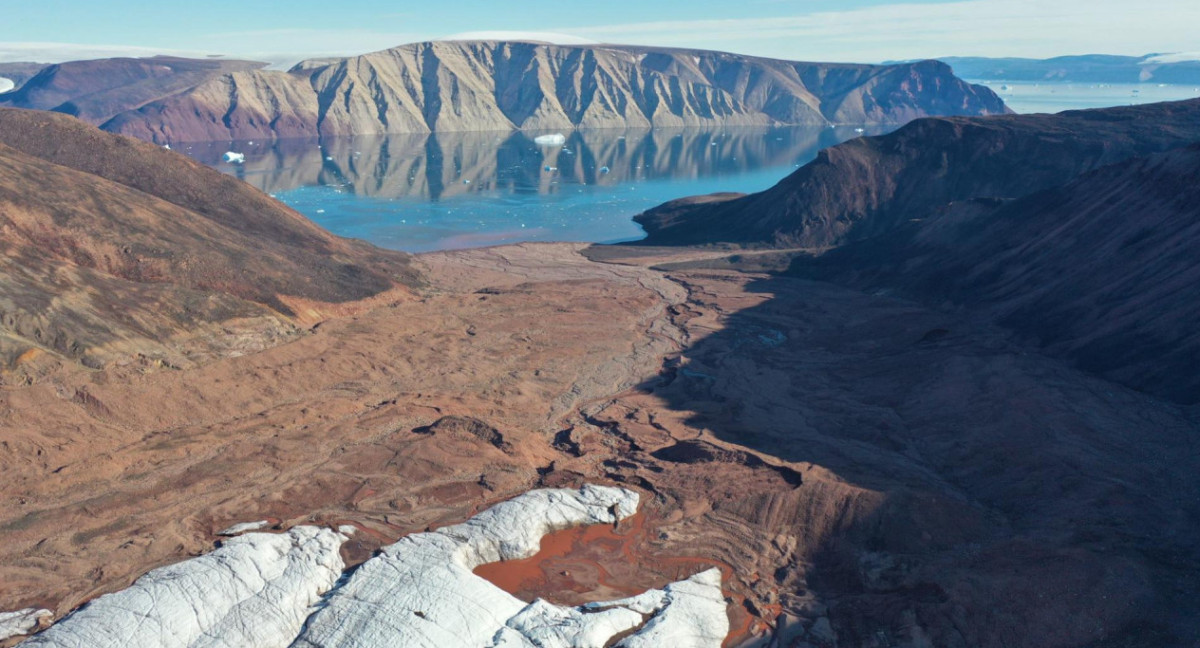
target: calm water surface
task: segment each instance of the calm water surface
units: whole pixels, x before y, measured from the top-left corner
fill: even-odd
[[[643,232],[630,218],[648,208],[679,197],[722,191],[752,192],[770,187],[797,167],[813,159],[819,150],[860,135],[854,128],[731,128],[718,131],[679,130],[593,131],[569,132],[562,144],[538,144],[534,140],[539,133],[456,133],[306,140],[198,144],[182,147],[187,154],[262,189],[338,235],[364,239],[380,246],[415,252],[529,241],[570,241],[613,242],[642,238]],[[220,159],[227,150],[246,154],[243,164],[225,164]]]
[[[1151,83],[1129,84],[1047,83],[1014,82],[999,80],[974,81],[986,85],[1002,97],[1011,108],[1020,113],[1055,113],[1065,110],[1108,107],[1200,98],[1200,87]]]
[[[765,128],[614,130],[568,132],[564,143],[537,143],[534,137],[548,133],[458,133],[264,142],[194,144],[183,148],[189,155],[262,189],[338,235],[364,239],[380,246],[416,252],[528,241],[613,242],[640,239],[644,233],[630,218],[646,209],[675,198],[721,191],[752,192],[768,188],[825,148],[857,136],[883,133],[881,128],[862,133],[848,128]],[[1179,86],[1135,85],[1036,84],[987,81],[1017,112],[1045,112],[1200,97],[1200,89]],[[227,150],[246,154],[244,164],[226,164],[220,159]]]

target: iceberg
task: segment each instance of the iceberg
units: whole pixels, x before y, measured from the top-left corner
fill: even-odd
[[[246,154],[229,151],[223,155],[222,160],[227,163],[236,164],[244,163]]]
[[[561,133],[556,133],[554,134],[542,135],[534,138],[534,143],[540,146],[560,146],[565,144],[567,137]]]

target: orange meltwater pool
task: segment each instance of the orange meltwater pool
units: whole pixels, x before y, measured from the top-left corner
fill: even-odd
[[[530,558],[485,564],[475,569],[474,573],[519,598],[530,602],[539,598],[561,605],[577,605],[632,596],[681,580],[713,567],[721,568],[726,596],[731,596],[735,604],[730,606],[731,630],[726,646],[736,645],[749,636],[753,620],[742,604],[743,597],[730,593],[731,569],[719,561],[698,557],[660,555],[649,547],[646,514],[640,512],[616,525],[604,524],[571,528],[549,534],[542,538],[539,552]]]

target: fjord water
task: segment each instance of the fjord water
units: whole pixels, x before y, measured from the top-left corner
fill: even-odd
[[[630,219],[641,211],[676,198],[722,191],[753,192],[768,188],[824,149],[857,136],[885,133],[887,127],[875,127],[861,133],[853,127],[724,128],[720,129],[589,130],[564,133],[566,141],[538,144],[538,132],[472,132],[248,142],[191,144],[183,151],[270,194],[337,235],[362,239],[382,247],[418,252],[534,241],[614,242],[641,239],[645,233]],[[1035,84],[987,81],[1017,112],[1047,112],[1189,98],[1200,90],[1151,84],[1099,85],[1057,83]],[[225,164],[221,157],[229,150],[246,155],[244,164]]]
[[[1200,86],[1146,83],[1103,83],[1010,81],[1000,80],[971,80],[989,87],[1003,98],[1008,107],[1019,113],[1055,113],[1068,110],[1109,107],[1194,99],[1200,96]]]
[[[530,241],[614,242],[640,239],[644,233],[630,218],[644,210],[675,198],[720,191],[752,192],[768,188],[799,166],[813,159],[820,150],[860,135],[854,128],[731,128],[714,131],[683,129],[568,131],[564,143],[537,143],[538,132],[475,132],[259,142],[192,144],[185,152],[272,195],[337,235],[363,239],[379,246],[416,252]],[[243,164],[224,164],[220,158],[227,150],[245,154]]]

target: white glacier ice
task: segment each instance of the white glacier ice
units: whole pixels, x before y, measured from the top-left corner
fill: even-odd
[[[11,91],[15,88],[15,82],[8,78],[0,77],[0,95]]]
[[[628,599],[575,607],[558,606],[540,599],[527,604],[472,572],[481,564],[534,556],[546,534],[572,526],[615,523],[636,513],[640,497],[628,489],[590,485],[577,489],[534,490],[497,505],[458,525],[403,537],[345,577],[339,551],[348,534],[314,527],[297,527],[284,534],[251,533],[235,537],[207,555],[149,572],[125,590],[98,598],[23,645],[33,648],[115,648],[122,645],[143,648],[336,648],[603,648],[619,635],[634,631],[616,645],[626,647],[719,648],[729,628],[718,569]]]
[[[484,563],[530,557],[538,551],[541,538],[548,533],[573,526],[615,522],[636,512],[639,496],[630,490],[586,485],[579,490],[557,489],[532,491],[492,507],[461,524],[406,537],[382,550],[382,554],[364,563],[345,584],[313,615],[296,644],[299,648],[336,646],[483,647],[527,604],[471,572]]]
[[[25,648],[160,648],[286,648],[301,629],[314,604],[336,583],[345,567],[338,550],[347,538],[331,530],[303,525],[283,534],[256,533],[235,537],[207,555],[150,571],[125,590],[101,596],[22,644]]]
[[[54,617],[52,611],[44,609],[28,608],[22,610],[7,612],[0,612],[0,641],[14,637],[28,634],[36,630],[42,619]]]
[[[222,160],[227,163],[236,164],[240,164],[245,162],[245,154],[229,151],[223,155]]]
[[[707,648],[720,646],[729,630],[725,599],[721,589],[721,574],[719,569],[713,568],[695,575],[689,579],[668,585],[664,588],[660,607],[640,631],[618,643],[616,648],[655,648],[663,646],[674,648]]]

